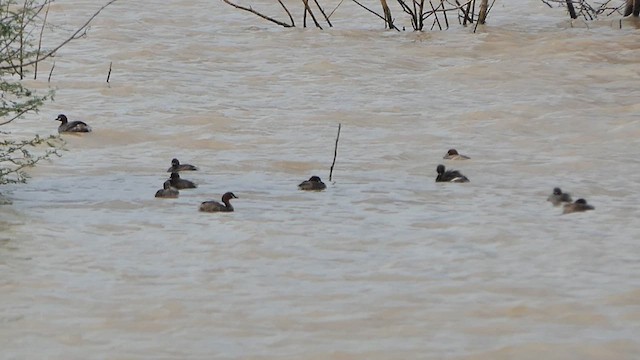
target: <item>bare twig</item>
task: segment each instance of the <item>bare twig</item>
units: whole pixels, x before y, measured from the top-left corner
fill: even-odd
[[[333,14],[338,8],[339,7],[340,7],[344,0],[341,0],[334,8],[330,13],[328,16],[330,18]]]
[[[412,0],[412,5],[413,9],[412,13],[412,17],[414,21],[415,27],[414,25],[414,29],[418,30],[422,30],[419,26],[419,22],[418,15],[419,13],[416,7],[416,0]]]
[[[386,19],[385,18],[374,11],[365,6],[356,0],[351,0],[361,7],[371,13],[378,17],[387,23]],[[391,24],[395,30],[400,31],[395,25]]]
[[[391,29],[393,28],[393,18],[391,14],[391,11],[388,5],[386,0],[380,0],[383,11],[387,29],[388,28]]]
[[[625,16],[632,14],[633,3],[637,4],[637,8],[640,13],[640,0],[626,0],[622,2],[609,0],[599,3],[589,3],[588,0],[541,0],[543,3],[552,8],[556,5],[560,7],[566,7],[571,18],[575,19],[582,16],[585,20],[593,20],[602,14],[609,16],[615,13]]]
[[[112,71],[112,62],[110,62],[109,70],[108,71],[108,75],[106,81],[108,84],[110,80],[110,76]]]
[[[303,18],[303,28],[306,28],[307,26],[307,15],[308,11],[306,6],[304,7]]]
[[[285,23],[272,18],[262,14],[257,11],[254,10],[250,7],[246,7],[239,5],[235,4],[228,0],[222,0],[222,1],[235,8],[243,10],[254,14],[264,19],[277,24],[281,26],[289,28],[290,27],[294,27],[294,25]]]
[[[445,12],[444,10],[443,14],[445,22],[446,27],[448,30],[449,26],[449,23],[446,10]],[[440,6],[442,6],[443,10],[445,7],[444,2],[441,1]]]
[[[476,0],[472,0],[472,1],[469,5],[468,10],[470,14],[471,18],[471,23],[473,23],[475,21],[474,16],[475,16]]]
[[[576,19],[577,17],[577,15],[575,9],[573,5],[573,1],[571,0],[566,0],[566,3],[570,16],[572,19]]]
[[[61,48],[71,41],[79,38],[83,36],[90,23],[92,22],[94,18],[98,16],[100,12],[113,3],[118,0],[110,0],[104,5],[100,8],[81,26],[68,38],[61,43],[53,49],[49,51],[42,56],[23,64],[21,66],[29,66],[46,59],[52,56]],[[10,65],[0,66],[0,70],[9,70],[15,68],[11,63]]]
[[[463,13],[463,20],[461,24],[466,26],[467,22],[472,22],[468,12],[471,4],[471,0],[466,3],[461,5],[458,0],[455,0],[456,4],[458,5],[458,9]],[[467,8],[466,11],[464,8],[466,4]]]
[[[293,18],[290,12],[287,8],[282,2],[283,1],[279,0],[278,1],[280,4],[282,6],[289,17],[291,22],[292,27],[295,27],[295,23]]]
[[[47,6],[42,25],[40,32],[37,50],[36,54],[36,58],[39,57],[41,51],[43,34],[47,20],[48,15],[50,7],[50,1],[46,1]],[[40,63],[36,62],[34,66],[34,80],[38,79],[37,78],[38,68],[38,64]]]
[[[305,16],[307,12],[308,12],[314,22],[315,26],[320,29],[322,30],[323,29],[322,27],[317,20],[308,3],[308,0],[302,0],[305,7]],[[306,21],[305,24],[306,26]]]
[[[495,0],[488,6],[490,0],[396,0],[403,12],[409,15],[413,29],[419,31],[423,31],[425,20],[434,15],[432,30],[436,25],[441,31],[450,27],[449,15],[457,13],[460,24],[465,25],[476,23],[475,32],[478,23],[483,24]],[[394,25],[394,20],[387,4],[388,0],[379,0],[384,14],[376,12],[361,0],[352,0],[357,5],[384,21],[386,27],[401,31],[398,27]],[[227,4],[239,9],[250,12],[269,21],[285,27],[291,27],[295,26],[293,17],[282,0],[277,0],[289,17],[291,25],[265,15],[255,10],[250,6],[242,6],[232,2],[236,0],[222,0]],[[311,18],[317,28],[323,29],[315,15],[309,0],[301,0],[304,8],[302,16],[303,27],[307,26],[307,16]],[[340,0],[332,11],[326,13],[321,0],[312,0],[315,5],[322,15],[328,26],[334,27],[330,19],[344,0]],[[588,1],[586,0],[541,0],[546,2],[563,1]],[[476,8],[477,1],[480,9]],[[608,2],[613,0],[603,0]],[[425,1],[429,2],[428,6]]]
[[[47,82],[50,83],[53,71],[55,67],[55,61],[54,61],[50,70]]]
[[[24,55],[25,37],[24,39],[26,25],[25,16],[27,12],[28,3],[29,2],[25,1],[21,13],[20,23],[21,27],[21,31],[19,31],[19,57],[18,55],[19,62],[19,75],[20,79],[24,79]]]
[[[419,22],[419,28],[422,29],[424,21],[423,20],[421,14],[424,13],[424,0],[420,0],[419,9],[419,13],[417,14],[417,18]],[[431,1],[429,1],[429,5],[430,3],[432,10],[433,8],[433,4],[432,6]]]
[[[411,9],[408,6],[403,0],[398,0],[398,2],[401,6],[404,12],[405,12],[410,15],[412,15]]]
[[[330,21],[329,18],[326,14],[321,6],[318,1],[319,0],[314,0],[315,3],[318,8],[322,14],[325,19],[327,23],[330,27],[334,27],[333,26]]]
[[[486,20],[486,16],[487,17],[491,7],[489,6],[488,5],[488,0],[481,0],[480,8],[478,17],[478,21],[476,21],[473,32],[476,33],[479,24],[485,24]],[[496,0],[494,0],[491,5],[492,6],[495,1]]]
[[[336,160],[337,156],[337,152],[339,137],[340,136],[341,124],[339,123],[337,135],[335,143],[334,154],[334,156],[332,164],[330,168],[329,182],[330,181],[332,180],[332,175]]]
[[[442,30],[442,27],[439,20],[436,10],[430,0],[429,3],[433,12],[435,18],[435,22],[436,22],[440,30]],[[421,20],[422,22],[422,17]]]
[[[488,5],[488,0],[481,0],[478,18],[477,24],[485,24],[488,13],[489,8]]]

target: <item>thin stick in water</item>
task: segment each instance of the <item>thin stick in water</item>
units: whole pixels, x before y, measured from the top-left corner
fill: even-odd
[[[109,71],[108,69],[108,74],[106,82],[109,83],[110,79],[111,71],[112,73],[112,62],[110,62]]]
[[[341,124],[339,123],[337,135],[335,143],[334,156],[332,164],[330,170],[329,181],[333,180],[332,179],[332,173],[335,165],[337,154],[338,143],[340,134],[341,126]]]
[[[36,53],[36,58],[39,58],[40,56],[41,51],[42,47],[42,42],[43,34],[45,27],[51,3],[51,1],[47,1],[47,6],[44,17],[42,25],[40,32],[37,50]],[[34,80],[36,80],[37,79],[38,67],[39,62],[34,63]]]
[[[53,71],[55,67],[55,61],[54,61],[50,70],[47,82],[50,83]]]

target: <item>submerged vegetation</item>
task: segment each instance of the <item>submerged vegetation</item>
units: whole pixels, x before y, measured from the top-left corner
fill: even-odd
[[[467,0],[395,0],[393,4],[397,3],[396,8],[392,10],[387,0],[380,0],[380,9],[378,10],[370,6],[364,5],[362,1],[356,0],[350,0],[365,10],[383,21],[385,28],[392,29],[399,31],[405,29],[400,29],[395,23],[393,13],[400,11],[409,17],[413,30],[420,31],[427,29],[436,29],[443,30],[449,28],[452,23],[457,22],[462,26],[484,24],[495,0]],[[341,0],[331,11],[327,11],[327,7],[322,5],[319,0],[300,0],[303,11],[302,20],[302,27],[307,27],[308,21],[313,22],[313,26],[320,29],[324,26],[333,27],[330,18],[346,0]],[[277,19],[257,10],[250,6],[240,5],[230,0],[222,0],[227,4],[241,10],[247,11],[275,24],[285,27],[296,27],[296,23],[289,8],[280,0],[277,1],[288,17],[288,21]]]
[[[364,4],[363,0],[342,0],[329,11],[326,5],[322,5],[319,0],[301,0],[302,14],[302,27],[307,27],[311,21],[316,28],[321,29],[325,26],[332,27],[331,17],[345,1],[351,1],[369,13],[383,21],[385,28],[392,29],[399,31],[406,28],[400,29],[396,24],[393,14],[400,11],[409,17],[413,30],[418,31],[438,29],[443,30],[449,28],[454,21],[463,26],[474,25],[474,33],[479,24],[484,24],[496,0],[379,0],[379,8]],[[540,0],[550,7],[566,7],[570,17],[574,19],[594,20],[601,16],[621,15],[626,16],[632,15],[636,17],[640,16],[640,0],[606,0],[599,2],[588,0]],[[284,11],[288,20],[277,19],[276,17],[267,15],[265,11],[255,9],[251,6],[240,5],[234,0],[222,0],[227,4],[241,10],[249,12],[263,19],[287,28],[296,27],[296,22],[290,10],[282,1],[278,0],[279,5]],[[389,3],[395,6],[394,10],[390,7]]]
[[[110,0],[90,17],[70,35],[51,48],[43,47],[44,31],[46,27],[50,6],[53,0],[26,0],[22,1],[12,0],[0,0],[0,126],[5,126],[29,113],[37,112],[45,102],[53,99],[53,91],[50,90],[43,94],[39,94],[23,85],[23,81],[29,73],[33,73],[33,79],[37,79],[39,64],[45,60],[55,56],[56,52],[71,41],[84,36],[92,20],[104,9],[117,0]],[[59,150],[64,143],[58,135],[46,137],[37,135],[29,139],[11,139],[8,132],[1,131],[3,139],[0,143],[0,185],[11,183],[21,183],[26,181],[27,175],[25,169],[34,165],[40,161],[59,154]]]
[[[640,0],[608,0],[601,2],[582,0],[540,0],[550,7],[566,7],[569,15],[573,19],[582,18],[585,20],[594,20],[602,16],[620,15],[627,16],[632,15],[637,18],[640,14]]]

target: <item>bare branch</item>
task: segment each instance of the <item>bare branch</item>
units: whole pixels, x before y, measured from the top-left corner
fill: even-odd
[[[50,70],[47,82],[50,83],[53,71],[55,67],[55,59]]]
[[[386,0],[380,0],[383,11],[386,24],[389,29],[395,28],[394,23],[393,25],[394,20],[391,14],[391,11]],[[396,30],[398,30],[397,27]]]
[[[326,21],[330,27],[334,27],[333,26],[330,21],[328,17],[319,3],[318,0],[314,0],[315,3],[318,8],[322,14]]]
[[[222,1],[235,8],[243,10],[254,14],[264,19],[277,24],[284,27],[288,28],[290,27],[294,27],[294,25],[291,25],[277,20],[262,14],[257,11],[254,10],[250,7],[246,7],[239,5],[235,4],[228,0],[222,0]],[[288,10],[287,13],[289,13]],[[289,16],[291,16],[290,13]]]
[[[356,0],[351,0],[361,7],[371,13],[383,20],[385,20],[385,18],[374,11],[372,10],[360,3]]]
[[[572,0],[566,0],[566,4],[571,18],[576,20],[577,16]]]
[[[442,27],[439,20],[436,10],[430,0],[429,3],[433,12],[435,19],[435,24],[436,22],[440,30],[442,30]],[[440,6],[439,4],[438,8]],[[422,22],[422,19],[421,20]]]
[[[85,32],[92,20],[100,14],[100,12],[113,3],[118,0],[110,0],[93,14],[82,26],[77,29],[75,33],[61,43],[53,49],[49,51],[42,56],[41,57],[37,57],[33,60],[21,65],[25,66],[29,66],[46,59],[52,56],[61,48],[71,41],[79,38],[83,36],[83,32]],[[9,70],[15,67],[10,65],[8,66],[0,66],[0,70]]]
[[[40,54],[42,47],[42,40],[45,27],[47,20],[48,15],[50,8],[50,1],[46,1],[47,7],[40,32],[37,50],[36,54],[36,58],[38,58]],[[38,64],[40,63],[35,63],[34,68],[34,80],[37,80]]]
[[[626,0],[619,4],[616,0],[612,6],[612,0],[607,0],[601,3],[594,2],[593,5],[586,0],[540,0],[552,9],[555,5],[559,7],[566,7],[571,18],[575,19],[582,16],[585,20],[593,20],[603,14],[607,16],[617,13],[623,16],[630,15],[632,12],[633,4],[637,4],[637,8],[640,13],[640,0]]]
[[[337,156],[338,143],[340,134],[341,127],[341,123],[339,123],[337,135],[335,143],[334,154],[333,160],[332,164],[330,168],[329,181],[332,181],[332,175],[336,160]]]
[[[305,7],[305,15],[307,11],[308,12],[314,22],[315,26],[320,29],[322,30],[323,29],[322,27],[317,20],[310,7],[309,8],[308,0],[302,0]]]
[[[282,2],[283,1],[279,0],[278,1],[280,4],[282,6],[289,17],[291,22],[292,27],[295,27],[295,23],[293,18],[291,14],[287,8]]]
[[[336,10],[340,7],[344,0],[340,0],[340,1],[331,12],[328,16],[329,16],[329,18],[331,17]]]
[[[108,75],[106,81],[108,83],[109,83],[112,70],[112,62],[110,62],[109,70],[108,71]]]

